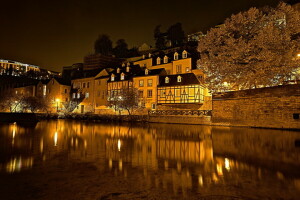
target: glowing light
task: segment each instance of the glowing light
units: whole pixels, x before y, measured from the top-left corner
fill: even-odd
[[[122,140],[118,139],[118,144],[117,142],[118,147],[118,151],[121,151],[121,141]]]
[[[112,169],[112,159],[109,159],[109,169]]]
[[[22,170],[21,169],[31,168],[33,164],[33,159],[32,157],[23,159],[25,158],[19,157],[21,158],[12,158],[6,165],[6,171],[10,173],[18,172]]]
[[[54,138],[54,146],[57,146],[58,137],[58,133],[56,132],[55,131]]]
[[[220,177],[221,176],[223,175],[223,171],[222,166],[221,164],[217,164],[217,173]]]
[[[298,52],[297,57],[300,57],[300,53],[299,54]]]
[[[54,100],[58,103],[60,102],[60,99],[58,99]]]
[[[119,170],[122,171],[122,160],[119,160]]]
[[[44,148],[43,143],[43,139],[41,139],[40,142],[40,153],[43,153],[43,146]]]
[[[198,178],[198,182],[200,186],[203,186],[203,179],[202,175],[199,175]]]
[[[229,172],[230,168],[230,162],[228,158],[225,158],[225,167]]]

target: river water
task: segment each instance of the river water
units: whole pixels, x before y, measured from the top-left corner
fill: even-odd
[[[279,130],[218,127],[195,125],[153,124],[110,124],[65,120],[40,121],[35,127],[22,127],[15,124],[0,125],[0,199],[79,199],[93,199],[97,200],[118,199],[216,199],[248,199],[252,200],[271,199],[300,199],[300,132],[284,131]]]

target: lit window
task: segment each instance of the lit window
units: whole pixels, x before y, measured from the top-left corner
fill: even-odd
[[[115,79],[115,75],[113,73],[111,76],[111,81],[114,81]]]
[[[165,79],[165,83],[169,83],[169,77],[166,77]]]
[[[152,87],[153,81],[152,79],[148,79],[147,81],[147,85],[148,87]]]
[[[164,56],[164,63],[168,63],[168,57],[166,56]]]
[[[130,71],[130,67],[128,65],[126,68],[126,72],[129,72]]]
[[[122,67],[125,67],[125,63],[124,64],[123,62]]]
[[[150,54],[149,52],[148,57],[151,58],[151,53]]]
[[[145,55],[143,55],[142,58],[145,59]]]
[[[186,72],[189,72],[190,70],[190,68],[188,67],[186,67]]]
[[[124,80],[125,74],[123,72],[121,75],[121,80]]]
[[[157,61],[157,65],[161,64],[161,60],[159,56],[156,61]]]
[[[176,51],[174,54],[174,60],[178,60],[178,53]]]
[[[73,93],[72,96],[73,99],[76,98],[76,93]]]
[[[145,75],[148,75],[149,70],[147,69],[145,69]]]
[[[86,93],[85,96],[85,98],[89,98],[89,93]]]
[[[79,100],[80,96],[80,93],[77,93],[77,97]]]
[[[182,77],[180,76],[177,77],[177,82],[181,82],[182,81]]]
[[[117,68],[117,73],[120,73],[120,68]]]
[[[143,87],[144,85],[144,80],[139,80],[139,87]]]
[[[152,90],[147,90],[147,96],[148,98],[152,98]]]
[[[182,58],[187,58],[187,51],[185,49],[182,53]]]

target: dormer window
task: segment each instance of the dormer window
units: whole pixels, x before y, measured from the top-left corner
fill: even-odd
[[[150,52],[148,55],[149,58],[152,58],[150,57],[152,56]]]
[[[114,81],[115,79],[115,75],[113,73],[111,76],[111,81]]]
[[[168,63],[168,57],[166,56],[164,56],[164,63]]]
[[[126,72],[129,72],[130,71],[130,67],[128,65],[126,68]]]
[[[117,73],[120,73],[120,68],[117,68]]]
[[[125,67],[125,63],[124,64],[123,62],[122,67]]]
[[[149,71],[148,69],[145,69],[145,75],[148,75]]]
[[[143,54],[142,59],[145,59],[145,55],[144,56]]]
[[[185,49],[182,53],[182,58],[187,58],[187,51]]]
[[[177,82],[182,82],[182,77],[181,76],[177,76]]]
[[[128,68],[130,66],[130,62],[128,62],[127,65]]]
[[[174,54],[174,60],[178,60],[178,53],[176,51]]]
[[[157,57],[157,61],[156,59],[157,63],[157,65],[161,64],[161,58],[159,57]]]
[[[166,77],[165,79],[165,83],[169,83],[169,77]]]
[[[125,76],[125,74],[123,73],[121,73],[121,80],[124,80]]]

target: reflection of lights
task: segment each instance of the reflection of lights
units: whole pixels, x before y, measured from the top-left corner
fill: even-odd
[[[217,172],[219,176],[222,176],[223,174],[222,165],[221,164],[217,164]]]
[[[165,170],[168,170],[168,161],[164,161],[164,164]]]
[[[112,169],[112,159],[109,159],[109,169]]]
[[[216,174],[214,173],[213,172],[212,179],[215,183],[216,182],[218,181],[218,178]]]
[[[118,147],[118,151],[121,151],[121,140],[119,138],[117,143]]]
[[[85,150],[87,147],[87,142],[88,141],[84,140],[84,146]]]
[[[178,172],[181,172],[181,163],[179,162],[177,162],[177,168]]]
[[[225,167],[229,172],[230,168],[230,162],[228,158],[225,158]]]
[[[33,164],[33,159],[32,157],[25,159],[21,157],[19,158],[14,158],[9,161],[10,162],[6,164],[6,171],[10,173],[18,172],[21,171],[22,167],[23,169],[27,168],[31,168]]]
[[[119,160],[119,170],[122,171],[122,160]]]
[[[40,142],[40,152],[43,153],[43,139],[41,139]]]
[[[54,138],[54,146],[57,146],[58,137],[58,133],[56,132],[55,131]]]
[[[278,171],[276,174],[278,179],[280,180],[284,180],[284,175],[280,172]]]
[[[198,181],[200,186],[203,186],[203,179],[202,175],[199,175],[198,177]]]

